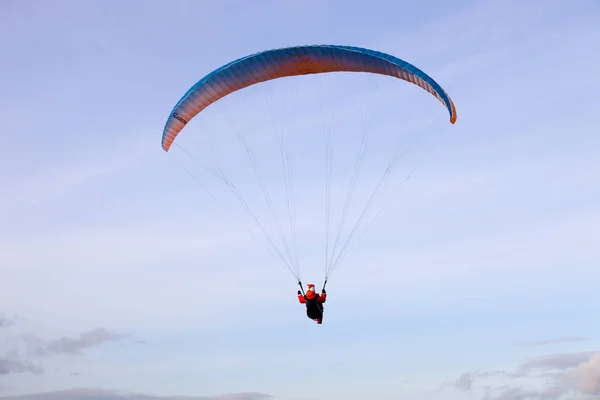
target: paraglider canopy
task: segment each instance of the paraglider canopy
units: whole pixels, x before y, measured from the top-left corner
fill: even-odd
[[[412,83],[422,88],[430,93],[446,106],[450,115],[450,122],[455,123],[457,117],[455,107],[450,98],[437,82],[414,65],[388,54],[359,47],[332,45],[310,45],[284,48],[264,51],[235,60],[211,72],[190,88],[175,106],[164,127],[162,139],[162,148],[167,152],[179,133],[191,119],[211,104],[233,92],[258,83],[283,77],[334,72],[367,72],[395,77]]]

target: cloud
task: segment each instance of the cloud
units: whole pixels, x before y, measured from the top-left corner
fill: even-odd
[[[566,337],[564,338],[560,338],[544,340],[530,341],[524,341],[519,343],[520,346],[532,347],[535,346],[542,346],[551,344],[564,343],[571,343],[585,341],[589,341],[589,338],[579,337]]]
[[[587,394],[600,394],[600,353],[599,353],[592,356],[589,360],[578,365],[572,373],[573,378],[576,380],[581,391]]]
[[[470,371],[462,374],[453,384],[456,387],[462,390],[469,391],[471,390],[475,381],[482,378],[487,378],[497,376],[505,376],[510,375],[503,371]]]
[[[105,328],[95,328],[97,329],[81,333],[74,337],[63,336],[57,339],[49,340],[44,340],[37,335],[32,333],[23,333],[10,340],[12,347],[4,351],[0,356],[0,375],[6,375],[16,373],[25,373],[42,374],[44,371],[40,360],[55,355],[83,355],[83,350],[98,346],[106,342],[119,340],[130,335],[112,332]]]
[[[540,371],[563,370],[576,367],[590,358],[595,352],[579,352],[577,353],[558,353],[534,358],[523,363],[520,366],[517,370],[517,375],[527,375],[536,371]]]
[[[39,365],[33,363],[21,361],[16,359],[6,358],[4,356],[0,356],[0,375],[6,375],[14,373],[24,373],[28,372],[36,374],[40,374],[43,373],[43,368]]]
[[[0,312],[0,328],[3,328],[8,327],[12,325],[13,321],[9,319],[2,314]]]
[[[474,391],[476,382],[483,384],[484,400],[561,400],[571,396],[600,395],[600,353],[592,351],[584,352],[559,353],[540,356],[524,361],[513,371],[472,371],[461,374],[451,385],[447,384],[441,387],[451,386],[463,391]],[[490,379],[491,378],[503,378],[502,382]],[[589,397],[579,397],[585,399]]]
[[[554,386],[539,390],[526,389],[521,387],[503,387],[495,389],[491,388],[487,390],[484,400],[557,400],[563,397],[563,396],[569,392],[564,388],[559,386]]]
[[[47,345],[48,350],[55,353],[62,353],[80,355],[82,350],[99,345],[105,342],[118,340],[127,337],[128,335],[119,334],[109,331],[104,328],[98,328],[91,331],[79,334],[78,337],[62,337],[62,338],[50,341]]]
[[[226,394],[215,396],[155,396],[136,393],[130,393],[113,391],[101,389],[71,389],[60,391],[46,392],[15,396],[6,396],[0,397],[3,400],[262,400],[272,398],[272,396],[268,394],[257,392],[249,392]]]
[[[129,335],[115,333],[110,331],[105,328],[95,328],[97,329],[82,333],[75,337],[70,337],[64,336],[60,338],[47,341],[43,340],[39,336],[29,333],[23,334],[19,337],[26,348],[28,353],[37,356],[46,356],[54,354],[59,354],[82,355],[82,350],[97,346],[106,342],[119,340],[129,336]]]
[[[208,399],[221,400],[260,400],[270,398],[273,396],[267,394],[255,392],[249,392],[247,393],[226,394],[212,397]]]

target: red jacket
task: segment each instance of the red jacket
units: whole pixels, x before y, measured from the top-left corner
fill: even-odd
[[[317,294],[313,291],[307,291],[306,296],[309,300],[313,298],[315,298],[318,303],[322,303],[326,302],[326,293],[318,294]],[[304,304],[307,302],[306,301],[303,295],[298,295],[298,299],[300,303]]]

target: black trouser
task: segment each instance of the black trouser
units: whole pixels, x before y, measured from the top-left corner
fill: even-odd
[[[313,319],[317,319],[322,318],[323,314],[323,305],[314,301],[313,302],[307,303],[306,307],[307,309],[307,314],[308,318]]]

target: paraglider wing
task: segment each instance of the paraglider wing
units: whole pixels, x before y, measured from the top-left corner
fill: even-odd
[[[310,45],[284,48],[264,51],[235,60],[215,70],[200,80],[181,98],[172,111],[163,130],[162,147],[167,152],[179,133],[191,119],[211,104],[233,92],[258,83],[283,77],[332,72],[365,72],[391,76],[410,82],[424,89],[433,95],[448,109],[451,123],[455,123],[457,116],[453,102],[440,85],[424,72],[407,62],[388,54],[372,50],[357,47],[333,45]]]

